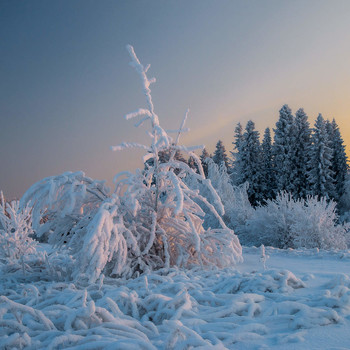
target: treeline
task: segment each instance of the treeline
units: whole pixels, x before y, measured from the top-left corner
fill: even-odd
[[[249,182],[248,196],[251,203],[254,207],[259,203],[264,203],[269,199],[273,199],[282,191],[287,191],[296,199],[304,199],[308,196],[324,197],[338,202],[343,194],[348,166],[344,143],[338,126],[335,120],[325,120],[320,113],[312,129],[306,114],[301,107],[294,115],[288,105],[284,105],[279,112],[279,118],[274,129],[274,136],[272,141],[271,130],[267,127],[261,143],[259,133],[255,128],[255,124],[251,120],[247,122],[245,130],[239,122],[235,129],[233,144],[234,148],[229,157],[222,141],[218,140],[213,156],[204,149],[200,158],[205,172],[207,169],[207,157],[211,158],[218,165],[224,164],[233,184],[238,185]],[[193,166],[189,160],[189,165]]]

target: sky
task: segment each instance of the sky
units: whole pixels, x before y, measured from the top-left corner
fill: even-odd
[[[241,1],[209,0],[147,1],[36,0],[32,1],[0,0],[0,188],[8,198],[19,198],[34,183],[48,176],[57,175],[66,171],[84,171],[88,177],[104,180],[110,185],[115,174],[124,170],[133,170],[142,166],[141,151],[112,152],[109,147],[125,141],[149,143],[145,128],[136,129],[132,122],[124,120],[124,115],[146,105],[139,78],[130,66],[126,45],[131,44],[143,64],[152,64],[149,73],[158,79],[152,87],[153,101],[162,126],[167,130],[179,127],[186,109],[190,108],[188,124],[190,132],[182,137],[182,142],[187,145],[204,144],[212,152],[218,139],[222,139],[228,152],[232,150],[234,128],[239,121],[244,125],[250,118],[262,134],[266,127],[274,127],[282,104],[288,104],[294,112],[302,106],[313,124],[319,112],[327,119],[336,119],[346,144],[350,144],[350,0]]]

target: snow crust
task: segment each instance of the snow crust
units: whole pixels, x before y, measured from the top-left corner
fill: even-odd
[[[317,250],[283,250],[267,247],[263,248],[244,248],[245,262],[236,269],[203,269],[198,267],[191,269],[163,269],[143,275],[134,279],[113,279],[101,276],[94,284],[85,279],[74,282],[66,281],[57,282],[57,277],[47,273],[36,279],[30,274],[24,275],[20,269],[14,273],[6,273],[5,264],[1,264],[0,291],[0,349],[206,349],[261,349],[265,348],[288,349],[311,349],[314,341],[319,345],[317,338],[337,332],[336,346],[347,347],[346,337],[350,324],[350,278],[348,274],[350,263],[348,251],[329,252]],[[330,348],[332,344],[326,342],[316,348]],[[51,254],[47,246],[38,245],[43,249]],[[262,262],[262,256],[270,256]]]

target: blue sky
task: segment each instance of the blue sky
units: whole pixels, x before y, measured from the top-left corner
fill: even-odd
[[[68,171],[82,170],[91,177],[110,181],[117,172],[142,166],[139,152],[114,153],[108,148],[123,141],[147,141],[144,129],[134,129],[133,124],[124,120],[123,115],[145,105],[138,77],[128,64],[129,60],[125,45],[132,44],[142,63],[151,63],[150,73],[156,76],[157,82],[152,88],[154,103],[162,125],[173,130],[178,126],[186,109],[190,108],[189,126],[192,131],[182,139],[185,144],[206,144],[211,151],[217,140],[222,138],[228,150],[232,149],[233,132],[236,124],[252,119],[262,133],[266,126],[273,127],[277,120],[280,107],[287,102],[294,112],[303,106],[312,123],[320,111],[326,119],[336,117],[346,143],[350,143],[349,113],[350,109],[350,1],[210,1],[202,0],[180,1],[32,1],[2,0],[0,4],[0,162],[1,166],[0,187],[8,197],[21,196],[30,185],[44,177]]]

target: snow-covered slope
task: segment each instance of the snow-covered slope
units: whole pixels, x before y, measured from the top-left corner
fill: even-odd
[[[163,270],[134,279],[101,279],[92,285],[83,280],[74,283],[45,280],[33,281],[29,274],[24,276],[3,273],[0,277],[0,348],[53,349],[201,349],[342,349],[350,347],[350,252],[329,252],[313,250],[280,250],[266,247],[266,270],[262,261],[260,248],[244,248],[245,261],[235,269],[216,269],[203,271],[198,268],[190,270],[177,269]]]

